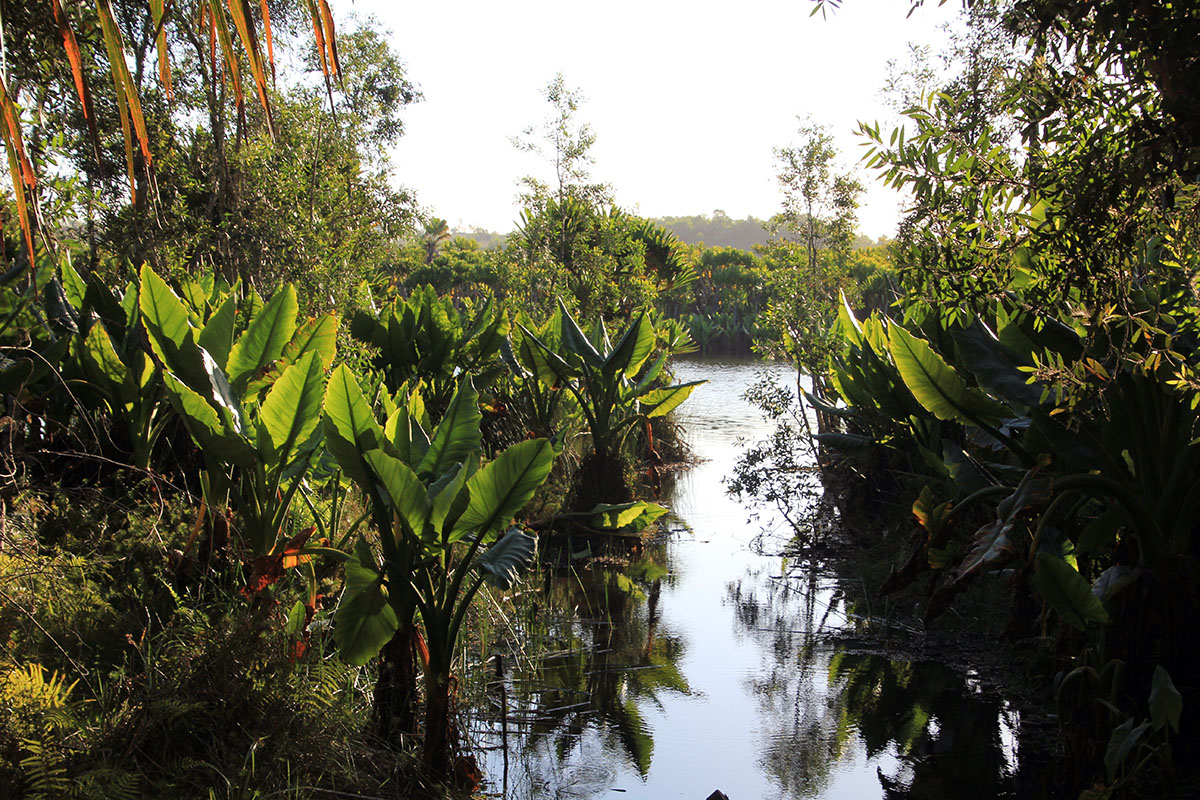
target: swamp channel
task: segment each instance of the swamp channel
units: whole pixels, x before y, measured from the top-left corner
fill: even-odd
[[[572,543],[554,565],[548,562],[512,602],[506,631],[500,631],[463,708],[470,742],[488,776],[482,794],[512,800],[560,798],[705,798],[718,788],[733,800],[768,798],[971,798],[1040,796],[1020,751],[1029,734],[1019,705],[965,660],[941,657],[937,646],[905,644],[919,633],[872,617],[866,598],[875,592],[854,569],[795,551],[793,520],[819,513],[834,515],[825,528],[836,529],[836,512],[802,508],[747,507],[727,491],[731,474],[750,443],[770,438],[776,425],[742,397],[763,376],[794,392],[795,372],[788,365],[704,360],[678,363],[678,380],[708,379],[676,413],[694,461],[665,481],[662,503],[672,510],[650,540],[602,552],[594,542]],[[796,504],[821,504],[820,484],[815,471]],[[500,638],[510,643],[496,660]],[[797,456],[811,468],[812,455]]]

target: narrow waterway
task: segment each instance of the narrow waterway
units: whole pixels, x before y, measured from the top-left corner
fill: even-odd
[[[663,502],[673,510],[652,542],[624,552],[599,552],[593,543],[570,543],[566,566],[545,569],[539,584],[519,597],[512,625],[523,645],[507,657],[504,679],[493,681],[471,722],[471,739],[484,757],[487,795],[523,800],[547,798],[706,798],[718,788],[734,800],[769,798],[1007,797],[1016,759],[1016,715],[1001,701],[941,664],[898,661],[848,647],[838,634],[853,626],[838,578],[766,553],[783,552],[792,530],[773,508],[746,508],[727,493],[725,484],[747,443],[768,437],[774,429],[741,395],[763,373],[785,386],[795,385],[788,367],[693,360],[676,366],[679,380],[707,379],[677,415],[697,462],[670,481]]]

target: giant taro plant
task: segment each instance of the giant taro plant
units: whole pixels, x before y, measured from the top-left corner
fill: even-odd
[[[138,304],[153,353],[163,366],[163,379],[168,397],[202,453],[206,468],[201,478],[206,505],[215,514],[232,504],[239,515],[242,539],[253,556],[280,561],[290,541],[293,549],[302,542],[286,535],[291,505],[321,444],[320,420],[326,373],[336,353],[337,316],[328,314],[298,323],[296,291],[291,285],[283,286],[265,305],[252,290],[240,297],[237,291],[217,292],[202,302],[209,311],[203,315],[183,300],[147,265],[142,268]],[[272,566],[261,562],[254,566],[268,570]]]
[[[352,554],[345,554],[346,589],[335,617],[335,639],[344,660],[360,665],[379,655],[382,659],[375,698],[379,732],[386,740],[413,728],[410,710],[414,695],[414,651],[424,652],[426,697],[424,757],[434,774],[446,776],[454,741],[450,712],[451,671],[456,644],[470,603],[486,581],[506,589],[535,555],[536,539],[510,523],[548,476],[557,451],[548,439],[533,439],[511,446],[481,466],[482,441],[477,393],[469,378],[461,380],[440,422],[432,428],[419,393],[403,388],[385,401],[386,421],[381,425],[349,368],[340,365],[333,373],[325,399],[327,445],[343,469],[367,495],[379,538],[359,540]],[[422,639],[415,622],[418,612],[425,633]]]
[[[703,380],[661,387],[657,385],[664,375],[670,352],[664,352],[650,367],[643,369],[655,349],[656,331],[647,311],[637,314],[613,344],[602,321],[598,319],[586,335],[560,299],[557,317],[561,325],[555,345],[519,324],[523,340],[533,344],[528,359],[536,364],[535,371],[527,372],[516,363],[521,380],[537,380],[551,386],[565,388],[574,398],[590,435],[590,448],[576,477],[574,508],[585,512],[602,503],[623,503],[630,500],[630,489],[625,480],[621,448],[637,423],[664,416],[680,405]]]

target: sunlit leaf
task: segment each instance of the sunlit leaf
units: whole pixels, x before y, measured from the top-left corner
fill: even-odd
[[[399,627],[399,621],[389,602],[387,592],[384,586],[384,576],[355,560],[346,561],[347,587],[334,618],[334,640],[338,647],[340,657],[347,663],[359,666],[364,665],[380,652]]]
[[[519,443],[508,448],[469,479],[470,503],[455,525],[454,530],[459,536],[470,532],[485,537],[505,527],[525,505],[548,476],[556,455],[554,447],[548,439],[536,439]]]
[[[295,288],[289,284],[276,292],[260,313],[254,316],[246,330],[230,350],[227,371],[231,385],[242,392],[252,376],[265,366],[279,358],[284,348],[295,332],[298,306]]]
[[[272,447],[279,461],[286,462],[294,448],[308,439],[320,421],[324,388],[324,373],[317,353],[311,350],[295,363],[287,367],[273,385],[261,407],[259,415],[270,437]]]

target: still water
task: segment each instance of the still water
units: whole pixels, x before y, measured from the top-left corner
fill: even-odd
[[[470,725],[472,743],[484,757],[487,795],[522,800],[550,798],[706,798],[718,788],[734,800],[786,798],[1009,797],[1019,720],[1003,701],[980,690],[970,678],[935,663],[896,661],[846,644],[856,618],[836,576],[772,553],[784,552],[793,529],[771,508],[746,508],[726,492],[725,483],[747,442],[767,438],[774,427],[740,396],[764,372],[784,386],[794,386],[794,375],[787,366],[697,361],[677,365],[678,380],[708,379],[681,408],[678,416],[697,462],[675,477],[662,500],[672,511],[655,540],[633,550],[600,553],[595,543],[571,542],[565,566],[546,569],[539,583],[516,599],[503,678],[483,689]]]

